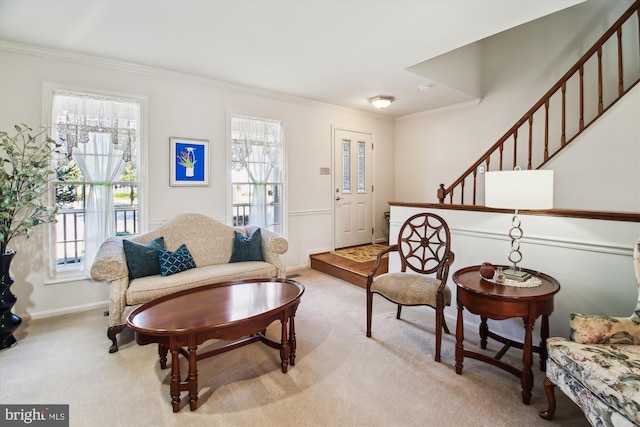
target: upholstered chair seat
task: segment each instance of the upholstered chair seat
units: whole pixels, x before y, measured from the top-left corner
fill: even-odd
[[[437,304],[438,289],[441,283],[441,280],[415,273],[387,273],[375,277],[371,285],[371,291],[377,293],[384,295],[389,299],[399,304],[408,306],[417,305],[427,305],[435,308]],[[448,286],[443,289],[444,302],[445,306],[451,306],[451,291]]]

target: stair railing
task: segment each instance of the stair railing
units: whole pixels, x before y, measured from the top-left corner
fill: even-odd
[[[494,144],[458,178],[447,189],[442,183],[436,194],[440,203],[454,204],[454,190],[459,189],[456,199],[460,205],[465,205],[465,186],[467,179],[472,179],[472,204],[477,205],[477,176],[481,169],[490,170],[492,156],[498,162],[497,171],[509,166],[509,171],[518,166],[529,169],[538,169],[556,155],[640,81],[640,48],[623,50],[623,41],[640,46],[640,0],[637,0],[548,92]],[[597,99],[597,105],[585,103],[585,98],[591,95]],[[625,85],[625,72],[630,75],[629,82]],[[570,98],[567,92],[575,94],[579,99]],[[623,38],[623,26],[626,34],[630,32],[626,39]],[[578,109],[567,108],[572,106],[572,101]],[[623,62],[623,51],[628,55]],[[632,65],[625,69],[625,62]],[[596,76],[592,77],[589,72],[595,72]],[[605,94],[611,98],[605,101]],[[518,139],[524,133],[527,137]],[[631,19],[635,14],[638,19]],[[521,148],[526,143],[525,150]]]

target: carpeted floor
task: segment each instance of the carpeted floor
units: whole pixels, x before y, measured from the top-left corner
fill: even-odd
[[[380,252],[389,246],[378,244],[372,244],[368,245],[358,246],[340,249],[330,252],[333,254],[358,262],[366,262],[370,261],[375,260],[379,252]]]
[[[454,356],[455,339],[453,335],[444,336],[442,363],[434,362],[433,310],[422,307],[405,307],[402,320],[395,320],[395,306],[380,297],[374,298],[373,338],[365,338],[365,294],[363,289],[313,270],[302,270],[297,279],[307,287],[296,316],[297,362],[286,375],[280,371],[278,351],[257,343],[199,362],[199,405],[196,411],[190,412],[184,393],[181,412],[173,413],[169,401],[170,369],[159,370],[156,345],[137,346],[129,330],[122,334],[120,352],[108,354],[107,321],[99,310],[28,322],[18,330],[19,345],[0,352],[0,401],[4,404],[70,404],[70,426],[92,427],[193,426],[514,426],[589,426],[578,408],[557,389],[558,405],[555,419],[551,422],[539,419],[538,412],[547,408],[542,385],[543,373],[537,370],[531,406],[521,404],[519,380],[506,372],[474,360],[465,359],[463,375],[456,375]],[[468,332],[465,347],[480,351],[473,334]],[[522,353],[512,350],[504,358],[518,363]],[[498,343],[489,343],[492,351],[499,349]],[[272,325],[268,332],[278,331],[280,325]]]

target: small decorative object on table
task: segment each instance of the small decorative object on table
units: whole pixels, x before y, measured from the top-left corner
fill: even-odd
[[[505,276],[502,267],[498,267],[496,272],[495,275],[495,281],[498,283],[503,284],[505,281]]]
[[[488,262],[484,262],[481,266],[479,270],[481,276],[486,279],[493,279],[494,277],[495,272],[495,268],[492,264]]]

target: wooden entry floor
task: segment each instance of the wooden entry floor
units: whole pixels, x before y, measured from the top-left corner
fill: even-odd
[[[375,260],[363,262],[357,262],[341,256],[333,254],[329,252],[314,254],[310,255],[311,264],[311,268],[338,278],[366,289],[367,276],[372,270]],[[376,276],[388,272],[388,257],[382,258],[382,260]]]

